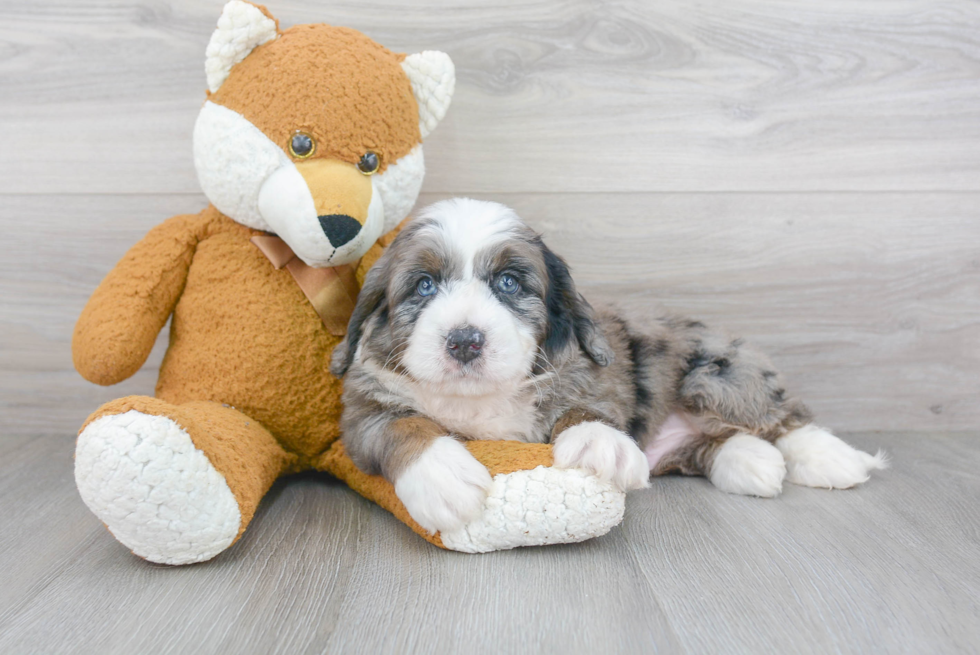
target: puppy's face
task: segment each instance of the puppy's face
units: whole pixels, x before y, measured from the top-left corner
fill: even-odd
[[[432,205],[404,230],[369,274],[350,325],[347,340],[335,349],[332,371],[342,375],[355,359],[373,359],[386,368],[404,374],[435,392],[450,395],[486,395],[527,378],[536,369],[580,344],[600,364],[608,364],[609,350],[591,319],[591,309],[575,291],[566,267],[511,210],[495,203],[458,199]]]
[[[485,203],[460,202],[437,205],[424,214],[418,228],[406,238],[406,251],[394,267],[396,272],[390,279],[395,303],[392,317],[392,335],[405,343],[401,364],[413,379],[462,395],[480,395],[494,391],[498,386],[527,377],[547,326],[547,313],[544,301],[546,273],[540,248],[535,246],[534,236],[510,210]]]

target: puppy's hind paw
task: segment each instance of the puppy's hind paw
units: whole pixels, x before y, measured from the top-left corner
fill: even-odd
[[[787,464],[787,481],[804,486],[834,489],[847,489],[867,481],[872,470],[888,468],[887,456],[881,451],[874,455],[859,451],[826,430],[811,424],[788,433],[776,441],[776,447],[782,452]]]
[[[482,514],[486,497],[492,482],[491,476],[485,467],[472,456],[462,444],[450,437],[437,437],[413,463],[408,466],[395,483],[396,494],[414,520],[429,533],[456,531]]]
[[[554,464],[559,469],[579,468],[587,471],[604,481],[610,481],[622,491],[649,487],[649,465],[645,455],[630,436],[606,424],[591,421],[574,425],[560,434],[554,444]]]
[[[769,442],[752,435],[741,433],[728,438],[719,448],[711,465],[708,475],[710,481],[718,488],[728,493],[764,497],[775,497],[781,492],[783,480],[786,474],[786,465],[780,451]]]

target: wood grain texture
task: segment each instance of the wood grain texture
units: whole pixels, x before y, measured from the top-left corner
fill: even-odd
[[[0,572],[0,653],[64,652],[406,653],[421,652],[512,653],[841,652],[970,652],[980,641],[980,563],[977,559],[980,434],[865,433],[849,439],[869,451],[886,442],[894,465],[855,491],[831,492],[788,486],[777,500],[761,500],[722,494],[703,479],[666,477],[628,498],[625,522],[606,536],[583,544],[472,555],[441,551],[423,542],[388,514],[323,476],[301,476],[278,483],[241,542],[212,562],[186,567],[153,566],[127,553],[83,506],[73,485],[70,443],[58,437],[24,440],[0,459]]]
[[[428,190],[453,193],[623,191],[980,190],[980,4],[966,0],[788,2],[765,0],[713,3],[570,0],[528,3],[426,1],[313,3],[284,0],[271,4],[284,25],[323,21],[355,27],[397,51],[444,50],[457,62],[458,84],[452,110],[427,144]],[[223,2],[188,0],[39,0],[31,3],[3,2],[0,11],[0,191],[4,193],[192,193],[198,190],[191,159],[191,130],[204,95],[203,52]]]
[[[980,424],[980,272],[979,194],[495,194],[489,196],[514,206],[572,266],[578,283],[593,301],[615,302],[640,320],[664,307],[734,331],[764,349],[787,375],[791,390],[810,402],[821,421],[837,429],[970,429]],[[175,213],[197,211],[205,202],[202,196],[86,196],[63,196],[72,215],[46,213],[48,200],[34,196],[11,196],[0,208],[0,229],[7,235],[8,255],[0,261],[0,434],[71,434],[101,402],[132,393],[151,394],[165,345],[166,330],[140,374],[118,386],[101,389],[82,380],[71,367],[70,340],[74,323],[92,290],[124,252],[154,225]],[[425,193],[422,204],[442,197]],[[17,229],[30,220],[31,230]]]
[[[974,501],[979,488],[974,468],[978,440],[925,434],[860,435],[851,440],[871,451],[887,442],[895,467],[856,492],[826,493],[792,486],[772,504],[751,504],[751,498],[709,494],[708,483],[700,479],[702,496],[692,490],[681,501],[661,487],[633,503],[623,531],[648,581],[655,581],[674,628],[693,652],[971,652],[980,644],[980,570],[976,556],[980,514]],[[705,585],[692,595],[692,581]],[[705,617],[711,617],[711,629],[705,629]]]

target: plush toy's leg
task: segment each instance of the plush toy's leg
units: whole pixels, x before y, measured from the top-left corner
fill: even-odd
[[[379,476],[370,476],[361,472],[345,453],[339,441],[321,457],[316,467],[343,480],[354,490],[388,510],[426,540],[439,547],[464,552],[486,552],[524,546],[577,542],[605,534],[623,519],[625,495],[610,484],[577,469],[564,470],[553,468],[552,447],[546,444],[530,444],[508,441],[470,441],[465,444],[472,454],[489,469],[494,481],[482,516],[456,532],[429,534],[411,518],[389,482]]]
[[[84,502],[103,521],[114,536],[137,555],[155,563],[184,564],[208,560],[233,544],[246,528],[261,499],[274,481],[294,460],[260,424],[235,409],[210,402],[191,402],[177,406],[151,397],[133,396],[107,403],[89,417],[79,434],[76,450],[75,479]]]

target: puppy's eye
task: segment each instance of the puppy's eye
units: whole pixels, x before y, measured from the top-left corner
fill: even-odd
[[[419,295],[424,297],[434,295],[437,290],[437,286],[434,280],[430,277],[426,276],[419,281],[417,285],[417,291]]]
[[[496,281],[496,288],[501,292],[505,294],[513,294],[517,292],[519,288],[519,284],[514,276],[506,273],[499,276]]]
[[[316,147],[315,141],[310,134],[300,131],[296,131],[292,136],[289,143],[289,151],[292,156],[296,158],[303,159],[310,157],[315,153]]]
[[[364,175],[373,175],[380,167],[381,160],[379,155],[371,151],[367,151],[358,162],[357,167]]]

